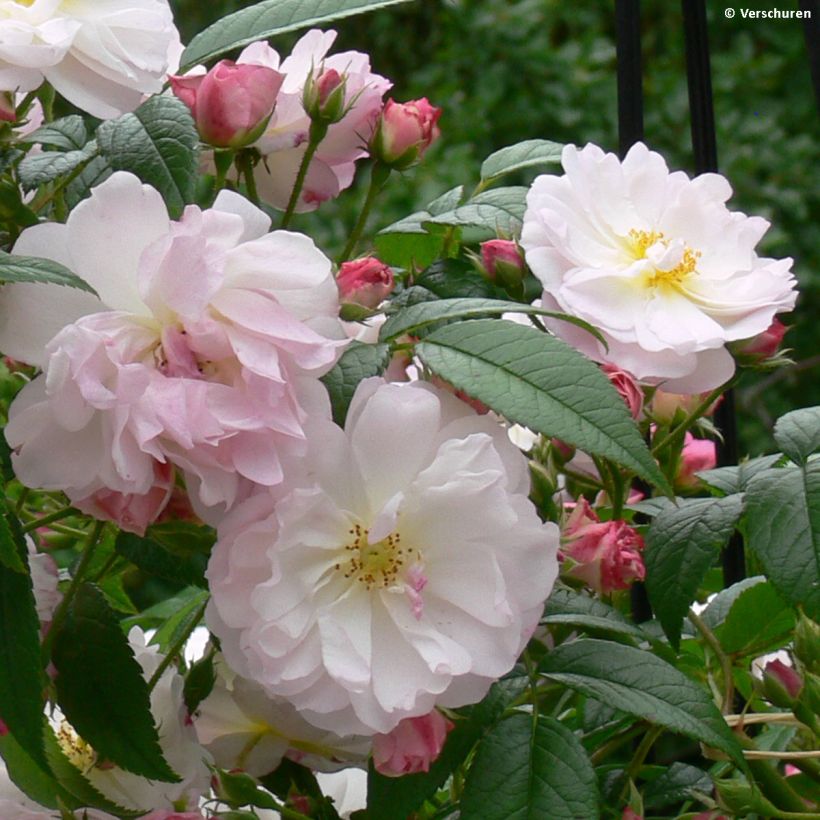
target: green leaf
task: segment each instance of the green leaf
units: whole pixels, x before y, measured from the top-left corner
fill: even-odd
[[[5,551],[15,550],[23,572],[19,568],[7,566],[6,562],[0,563],[0,718],[23,750],[35,763],[45,766],[43,731],[43,698],[44,680],[40,650],[39,623],[28,565],[26,544],[15,517],[8,512],[3,499],[0,504],[3,513],[4,525],[12,539]]]
[[[197,552],[188,557],[171,553],[161,544],[153,539],[122,531],[117,534],[115,545],[116,552],[144,571],[157,577],[187,586],[192,585],[203,587],[207,586],[204,574],[208,558]]]
[[[647,785],[643,794],[646,808],[660,808],[676,804],[688,799],[692,799],[694,792],[709,795],[713,789],[713,782],[707,773],[697,767],[681,763],[675,762],[658,777]]]
[[[73,805],[71,795],[60,787],[45,761],[37,762],[24,750],[11,733],[0,734],[0,753],[5,763],[9,779],[27,796],[44,807],[56,810],[58,797],[69,806]]]
[[[25,282],[31,282],[51,284],[72,287],[97,295],[95,290],[78,276],[61,264],[51,260],[37,257],[19,256],[0,251],[0,283]]]
[[[749,548],[756,554],[772,584],[791,603],[804,606],[807,615],[816,620],[820,619],[820,460],[815,459],[800,467],[788,467],[768,470],[755,476],[747,486],[746,497]]]
[[[771,584],[763,582],[752,585],[741,592],[734,601],[721,627],[715,630],[718,639],[727,653],[740,656],[759,655],[772,650],[787,642],[795,625],[794,612],[777,593]]]
[[[488,156],[481,167],[481,177],[482,181],[488,181],[509,173],[529,167],[549,164],[560,163],[563,145],[550,141],[538,139],[527,140],[501,149]]]
[[[494,189],[480,193],[464,204],[452,210],[437,215],[433,215],[423,224],[469,227],[479,229],[490,238],[499,235],[511,236],[520,233],[525,207],[528,188],[521,185]]]
[[[28,568],[23,555],[24,551],[20,549],[18,537],[15,533],[16,527],[13,529],[16,523],[16,519],[13,520],[13,513],[7,508],[5,495],[1,486],[0,489],[0,565],[16,573],[27,574]]]
[[[58,673],[56,679],[58,702],[68,720],[79,734],[102,757],[133,773],[165,782],[178,782],[178,778],[164,759],[151,712],[148,688],[141,669],[115,616],[102,594],[93,584],[85,583],[80,587],[70,605],[65,621],[54,639],[52,658]]]
[[[669,486],[648,450],[621,397],[597,366],[561,340],[533,328],[498,320],[472,320],[442,327],[426,337],[416,348],[416,353],[432,371],[472,397],[480,400],[510,420],[548,436],[554,436],[589,453],[611,459],[666,490]]]
[[[459,185],[441,195],[428,204],[426,211],[431,215],[437,215],[451,210],[459,205],[464,195],[464,185]]]
[[[573,732],[551,717],[517,714],[498,724],[480,744],[466,779],[461,801],[460,820],[537,820],[542,817],[554,820],[592,820],[600,816],[599,800],[596,776],[585,750]]]
[[[48,145],[63,151],[70,151],[82,149],[88,141],[88,133],[82,117],[78,115],[71,115],[53,121],[41,127],[26,135],[19,138],[20,142],[28,144],[41,144]]]
[[[76,178],[71,181],[66,188],[65,193],[66,204],[71,211],[78,203],[90,195],[92,189],[103,182],[114,172],[106,157],[98,155],[85,166]]]
[[[423,225],[433,215],[426,210],[409,216],[379,231],[373,239],[379,258],[387,264],[407,269],[423,269],[430,265],[440,254],[444,245],[444,233],[429,233]]]
[[[415,334],[424,327],[458,319],[482,318],[491,315],[500,316],[505,313],[512,312],[533,315],[543,315],[563,320],[587,330],[597,337],[600,335],[587,323],[565,314],[552,312],[539,307],[518,302],[479,298],[449,298],[420,302],[390,316],[380,329],[379,335],[380,341],[391,341],[405,334]]]
[[[147,531],[146,535],[163,546],[171,553],[185,556],[189,556],[198,553],[208,557],[210,554],[216,539],[216,533],[214,529],[208,526],[181,520],[173,520],[151,525]]]
[[[385,344],[367,344],[354,341],[347,348],[335,366],[321,379],[329,393],[334,421],[339,425],[343,426],[350,403],[357,386],[362,379],[382,374],[389,364],[391,356],[389,346]]]
[[[181,56],[181,71],[185,71],[198,63],[205,62],[228,51],[284,33],[323,24],[346,17],[398,4],[408,0],[268,0],[223,17],[194,37]]]
[[[216,679],[213,660],[213,655],[209,653],[192,664],[185,678],[183,693],[184,700],[188,714],[194,715],[199,705],[212,692]]]
[[[678,507],[665,510],[655,516],[647,533],[644,560],[646,571],[646,586],[651,605],[672,644],[677,647],[681,636],[681,624],[708,570],[731,535],[743,510],[742,495],[733,495],[722,498],[681,499]]]
[[[542,624],[563,624],[590,630],[599,630],[644,640],[648,639],[646,633],[639,627],[631,623],[615,608],[595,598],[563,588],[558,588],[553,591],[546,603]]]
[[[709,485],[721,491],[727,495],[744,492],[748,483],[756,474],[772,467],[782,458],[781,454],[773,454],[752,459],[733,466],[727,466],[699,472],[696,475]]]
[[[22,228],[39,224],[38,216],[22,201],[22,192],[19,185],[12,178],[5,177],[0,180],[0,222],[10,223],[16,237]]]
[[[210,594],[204,590],[199,590],[162,623],[150,641],[159,647],[164,652],[186,634],[190,634],[202,618],[202,612]]]
[[[114,170],[129,171],[161,192],[172,218],[178,218],[186,204],[193,201],[198,167],[198,134],[189,110],[185,104],[173,96],[153,96],[133,112],[101,124],[97,132],[97,139],[100,149]]]
[[[551,679],[630,714],[699,740],[726,753],[739,766],[745,770],[746,766],[740,746],[707,692],[672,666],[649,652],[620,644],[594,639],[581,639],[560,646],[546,654],[539,666],[539,671]]]
[[[777,420],[774,427],[774,436],[777,443],[785,454],[797,464],[804,464],[809,456],[820,448],[820,407],[810,407],[789,412]]]
[[[460,260],[452,259],[443,259],[435,262],[414,279],[416,285],[424,287],[442,299],[467,297],[474,298],[507,300],[508,296],[504,290],[495,285],[472,266]]]
[[[53,181],[72,172],[82,164],[94,157],[98,150],[96,142],[92,140],[82,149],[64,152],[58,151],[43,152],[29,155],[20,162],[18,168],[18,175],[22,186],[25,191],[32,191],[42,184]]]
[[[714,630],[724,622],[734,603],[742,592],[758,584],[766,583],[766,578],[761,575],[744,579],[719,592],[710,600],[708,605],[701,614],[701,618],[710,629]]]

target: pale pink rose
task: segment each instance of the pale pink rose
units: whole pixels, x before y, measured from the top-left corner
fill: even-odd
[[[498,280],[503,283],[510,282],[519,282],[523,277],[526,271],[526,264],[520,248],[517,243],[511,240],[495,239],[481,243],[480,249],[482,264],[490,280]]]
[[[342,344],[337,291],[328,260],[306,236],[282,231],[269,233],[270,219],[240,196],[223,190],[210,211],[188,206],[180,222],[171,222],[160,195],[128,173],[115,173],[72,212],[65,224],[47,223],[23,231],[13,252],[56,259],[95,287],[99,297],[74,289],[42,284],[11,284],[0,289],[0,350],[42,368],[44,373],[22,389],[13,403],[6,432],[18,477],[29,486],[63,490],[71,499],[113,519],[129,515],[136,530],[159,512],[167,489],[162,466],[170,462],[183,472],[195,504],[229,507],[254,483],[271,486],[283,480],[283,459],[297,458],[306,445],[303,423],[310,413],[330,414],[327,393],[317,379],[334,365]]]
[[[684,443],[680,459],[680,465],[675,480],[676,487],[689,488],[696,486],[699,482],[696,472],[713,469],[716,465],[716,447],[715,442],[707,439],[698,439],[688,432],[684,436]]]
[[[644,580],[645,570],[642,555],[644,544],[642,537],[624,521],[614,521],[600,522],[597,515],[583,497],[575,506],[564,526],[561,549],[564,558],[571,558],[572,564],[568,570],[562,570],[566,575],[579,579],[598,592],[605,593],[628,588],[634,580]]]
[[[391,268],[375,257],[370,256],[342,263],[336,279],[342,301],[356,304],[369,308],[375,308],[392,292],[394,285],[394,277]]]
[[[612,363],[644,383],[659,384],[672,393],[695,393],[717,388],[731,377],[736,366],[726,344],[765,332],[776,314],[793,309],[797,297],[790,259],[759,258],[753,249],[769,227],[767,220],[729,211],[725,204],[732,192],[726,179],[716,174],[703,174],[693,180],[681,172],[670,173],[663,158],[637,142],[623,160],[591,144],[581,149],[568,145],[562,153],[565,176],[539,175],[529,191],[521,238],[529,267],[544,286],[543,306],[584,320],[600,331],[607,345],[582,329],[562,321],[544,319],[549,328],[596,361]]]
[[[337,74],[343,81],[343,117],[332,124],[313,158],[296,208],[297,212],[314,210],[321,202],[334,198],[352,183],[357,160],[367,156],[367,144],[382,106],[382,97],[392,84],[388,80],[371,72],[369,58],[366,54],[351,51],[327,56],[336,36],[336,31],[310,30],[296,43],[290,55],[280,62],[280,56],[267,43],[259,42],[249,46],[239,55],[238,64],[266,66],[283,74],[285,78],[277,97],[275,110],[263,134],[254,144],[264,159],[255,166],[254,174],[258,192],[263,201],[283,210],[288,203],[300,165],[306,149],[311,120],[305,108],[305,86],[313,76],[324,77],[323,88],[331,101],[336,95],[329,90]]]
[[[27,0],[23,2],[3,2],[0,12],[0,89],[27,92],[35,89],[45,80],[74,105],[99,118],[110,118],[134,109],[142,102],[144,95],[160,92],[168,70],[175,70],[181,47],[168,0],[95,0],[91,2],[58,2],[54,0]]]
[[[405,718],[423,716],[437,706],[453,708],[480,700],[493,682],[510,670],[534,630],[557,573],[557,527],[541,522],[530,500],[527,462],[494,418],[474,414],[464,403],[424,382],[393,385],[375,377],[359,383],[343,430],[318,418],[309,432],[304,479],[290,484],[290,493],[250,498],[223,521],[207,572],[212,595],[206,618],[231,668],[261,684],[270,695],[288,699],[308,722],[339,734],[387,734]]]
[[[277,94],[284,79],[283,75],[266,66],[250,65],[239,65],[229,60],[221,60],[204,75],[174,76],[169,77],[173,93],[190,107],[202,141],[214,146],[238,148],[250,144],[261,135],[273,110]]]
[[[601,368],[623,399],[635,421],[640,419],[643,412],[644,394],[637,380],[629,373],[611,364],[603,364]]]
[[[427,715],[404,719],[389,733],[375,735],[373,739],[373,759],[376,770],[385,776],[396,777],[406,774],[429,771],[430,765],[439,757],[448,733],[454,728],[454,724],[446,718],[436,709]]]
[[[426,97],[404,103],[398,103],[391,99],[386,102],[371,142],[371,154],[386,165],[403,170],[419,160],[440,133],[437,123],[443,110],[430,104]]]
[[[50,625],[54,612],[62,599],[62,594],[58,588],[59,573],[57,564],[51,556],[45,553],[38,552],[33,541],[27,535],[28,559],[37,613],[41,626],[41,630],[44,634]]]
[[[771,358],[778,352],[784,337],[789,328],[776,317],[765,331],[752,338],[736,344],[733,348],[736,355],[746,361],[753,363],[761,362]]]

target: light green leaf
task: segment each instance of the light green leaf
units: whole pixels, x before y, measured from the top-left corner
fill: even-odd
[[[424,224],[468,227],[480,229],[489,237],[500,235],[512,236],[520,232],[525,206],[525,201],[528,188],[521,186],[514,186],[494,189],[480,193],[463,205],[437,215],[432,215]]]
[[[737,598],[746,590],[758,584],[766,583],[765,576],[760,575],[744,579],[719,592],[710,600],[708,605],[701,615],[702,620],[710,629],[714,630],[723,623]]]
[[[769,579],[781,595],[793,604],[804,606],[807,615],[815,620],[820,619],[820,460],[814,459],[802,466],[768,470],[757,475],[749,482],[746,492],[748,544],[760,561]]]
[[[366,344],[354,341],[345,351],[335,366],[321,379],[329,393],[334,421],[339,425],[343,426],[351,400],[360,381],[368,377],[381,375],[389,364],[391,356],[389,346],[384,344]]]
[[[67,151],[51,151],[32,154],[20,161],[18,168],[18,176],[24,191],[32,191],[42,184],[56,180],[60,177],[71,173],[81,165],[94,157],[98,150],[96,142],[92,140],[82,149]]]
[[[444,245],[443,228],[441,233],[429,233],[423,225],[432,215],[429,211],[423,211],[411,215],[379,231],[373,239],[380,259],[390,265],[407,269],[423,269],[430,265],[440,254]]]
[[[97,132],[99,148],[114,170],[129,171],[161,193],[172,217],[179,217],[185,205],[193,200],[198,167],[198,135],[188,107],[174,96],[153,96],[133,112],[101,124]]]
[[[198,624],[202,616],[202,610],[209,597],[209,593],[201,589],[197,594],[193,595],[166,620],[162,624],[157,630],[150,643],[156,644],[164,652],[186,633],[190,634]]]
[[[488,181],[506,174],[529,167],[549,164],[560,163],[563,145],[550,141],[538,139],[527,140],[501,149],[488,156],[481,167],[481,180]]]
[[[0,250],[0,283],[25,282],[32,282],[58,285],[72,287],[97,295],[95,290],[78,276],[61,264],[45,258],[12,255]]]
[[[198,63],[205,62],[228,51],[280,34],[323,24],[346,17],[398,4],[409,0],[268,0],[223,17],[193,38],[181,57],[181,71],[185,71]]]
[[[766,582],[755,584],[740,592],[731,607],[723,623],[715,632],[722,646],[727,653],[740,656],[757,655],[772,651],[787,642],[795,625],[794,612],[777,593],[772,585]]]
[[[53,121],[41,127],[26,135],[19,137],[19,141],[28,144],[42,144],[52,146],[63,151],[70,151],[82,149],[88,141],[88,136],[86,127],[82,117],[78,115],[71,115]]]
[[[598,367],[564,342],[534,328],[497,320],[472,320],[445,326],[434,331],[416,347],[416,353],[432,371],[472,397],[478,399],[510,420],[550,437],[554,436],[589,453],[611,459],[668,491],[668,484],[650,454],[622,399]]]
[[[774,438],[784,453],[795,462],[799,464],[805,463],[808,457],[820,448],[820,407],[810,407],[789,412],[777,420],[774,429]]]
[[[537,820],[542,817],[554,820],[593,820],[600,816],[599,800],[596,776],[585,750],[573,732],[551,717],[517,714],[498,724],[480,744],[466,779],[461,801],[460,820]]]
[[[52,659],[57,670],[56,685],[59,705],[74,728],[100,755],[130,772],[166,782],[179,781],[163,757],[150,707],[149,692],[140,667],[116,618],[101,592],[92,584],[85,583],[80,587],[69,607],[68,614],[53,643]]]
[[[737,765],[745,770],[746,766],[740,746],[707,692],[672,666],[649,652],[612,642],[592,639],[582,639],[561,645],[548,653],[539,664],[539,670],[550,679],[602,701],[620,710],[701,741],[728,754]]]
[[[682,621],[696,595],[703,578],[732,533],[743,508],[742,498],[739,494],[720,498],[681,499],[678,507],[665,510],[655,516],[647,533],[644,560],[646,568],[646,585],[651,605],[672,644],[676,646],[680,641]]]
[[[464,185],[459,185],[441,195],[431,202],[427,207],[429,214],[434,216],[451,210],[458,206],[464,194]]]

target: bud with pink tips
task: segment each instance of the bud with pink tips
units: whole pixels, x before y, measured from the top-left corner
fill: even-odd
[[[644,396],[641,386],[631,374],[609,363],[605,363],[600,367],[623,399],[634,420],[640,419],[643,412]]]
[[[367,308],[376,308],[392,291],[394,287],[394,276],[390,267],[374,256],[367,256],[360,259],[344,262],[340,267],[336,280],[342,302],[355,304]]]
[[[340,121],[350,107],[345,105],[346,89],[346,75],[333,68],[329,68],[320,71],[314,78],[312,71],[306,81],[303,92],[303,105],[311,120],[330,124]]]
[[[221,60],[205,75],[171,76],[170,81],[174,94],[190,108],[202,141],[217,147],[239,148],[250,144],[261,136],[272,114],[278,92],[285,78],[282,74],[266,66],[235,63],[229,60]]]
[[[404,170],[418,161],[440,133],[437,123],[442,112],[440,108],[433,106],[425,97],[420,99],[400,104],[391,99],[386,102],[372,139],[370,149],[373,156],[386,165],[399,170]]]
[[[438,757],[444,745],[448,733],[454,728],[454,724],[446,718],[436,709],[424,716],[404,719],[389,733],[375,735],[373,739],[373,759],[376,770],[383,775],[390,777],[397,777],[407,774],[429,771],[430,766]]]
[[[784,337],[789,328],[775,317],[769,327],[760,334],[735,345],[733,351],[741,363],[753,365],[759,364],[775,357],[778,353]]]
[[[489,279],[496,282],[506,288],[519,286],[525,275],[527,269],[522,250],[514,240],[494,239],[482,243],[480,247],[482,267]]]

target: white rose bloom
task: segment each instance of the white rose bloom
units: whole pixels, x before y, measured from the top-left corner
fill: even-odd
[[[169,70],[174,70],[181,49],[178,35],[167,0],[0,0],[0,90],[31,92],[46,79],[66,99],[96,117],[111,118],[136,108],[144,95],[159,92]]]
[[[491,684],[511,669],[537,623],[557,573],[558,527],[541,522],[527,497],[529,482],[526,460],[508,440],[504,428],[489,416],[479,416],[458,399],[426,383],[388,384],[377,378],[360,383],[349,410],[345,430],[317,419],[305,463],[309,479],[276,502],[272,496],[254,496],[224,522],[208,570],[212,596],[207,618],[231,667],[263,685],[270,694],[287,698],[307,721],[341,735],[387,733],[404,718],[428,714],[435,706],[456,707],[481,700]]]
[[[664,384],[664,390],[681,393],[699,392],[716,388],[734,374],[734,361],[724,345],[765,332],[775,314],[793,309],[796,299],[795,280],[790,271],[792,260],[759,258],[753,249],[770,225],[765,219],[727,210],[725,203],[732,193],[728,181],[718,174],[704,174],[692,180],[683,172],[670,173],[663,158],[638,142],[623,161],[593,145],[563,148],[564,176],[538,176],[528,195],[521,240],[529,266],[544,286],[544,306],[583,319],[601,331],[609,350],[590,334],[565,322],[545,320],[552,330],[592,358],[617,365],[640,380]]]

